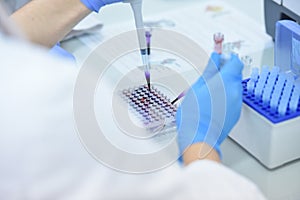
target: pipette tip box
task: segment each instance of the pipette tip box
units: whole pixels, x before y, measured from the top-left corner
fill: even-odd
[[[300,87],[299,82],[289,80],[285,74],[281,73],[275,76],[275,81],[271,78],[272,73],[268,71],[266,80],[263,80],[264,84],[263,88],[261,90],[259,80],[264,79],[263,74],[260,74],[252,86],[253,80],[247,79],[243,81],[243,107],[240,120],[229,136],[233,139],[255,157],[265,166],[270,169],[278,167],[289,162],[300,158],[300,150],[299,146],[300,136],[300,101],[299,103]],[[270,87],[266,85],[274,81],[273,85]]]
[[[266,167],[270,169],[273,169],[300,158],[300,101],[299,103],[300,91],[299,73],[300,71],[300,26],[294,22],[285,20],[277,22],[276,27],[275,50],[275,66],[271,68],[263,66],[259,72],[259,68],[253,68],[252,73],[250,78],[243,81],[243,107],[240,119],[237,125],[231,132],[230,137],[243,147]]]

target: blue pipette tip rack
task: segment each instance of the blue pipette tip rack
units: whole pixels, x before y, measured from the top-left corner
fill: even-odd
[[[253,109],[266,118],[274,124],[286,121],[300,116],[300,106],[299,95],[297,100],[292,100],[293,93],[296,93],[296,87],[294,84],[294,79],[291,80],[285,79],[285,81],[278,80],[283,78],[279,76],[283,76],[286,77],[286,75],[278,72],[275,76],[272,77],[272,72],[268,70],[267,75],[263,75],[264,70],[263,68],[261,74],[257,76],[257,69],[255,72],[256,79],[253,80],[253,76],[250,78],[242,81],[243,89],[243,102]],[[293,110],[290,103],[292,102],[297,105],[293,105]],[[283,85],[278,90],[280,84]],[[259,80],[263,78],[262,82]],[[275,104],[274,100],[275,98]]]
[[[240,119],[236,126],[230,134],[231,138],[244,148],[266,167],[269,169],[274,169],[295,160],[300,159],[300,150],[299,146],[300,136],[299,132],[300,128],[300,107],[299,103],[300,93],[300,72],[299,57],[300,35],[300,26],[295,22],[285,20],[276,22],[276,33],[274,50],[275,54],[274,66],[271,70],[268,66],[263,66],[260,71],[259,68],[252,68],[252,73],[249,79],[243,80],[243,108]]]

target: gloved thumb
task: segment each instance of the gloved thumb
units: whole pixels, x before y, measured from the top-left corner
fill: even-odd
[[[230,58],[224,65],[221,69],[221,74],[226,75],[234,76],[236,77],[240,77],[242,76],[242,72],[244,67],[244,65],[237,55],[232,53]]]
[[[205,67],[202,77],[203,75],[204,79],[208,80],[209,79],[219,72],[220,66],[220,58],[221,58],[220,54],[213,52],[211,55],[207,65],[206,68]]]

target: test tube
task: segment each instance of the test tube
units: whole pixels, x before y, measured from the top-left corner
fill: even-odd
[[[255,82],[258,80],[259,76],[259,68],[256,67],[252,69],[251,80]]]
[[[253,68],[252,71],[250,79],[247,84],[247,90],[249,94],[252,94],[254,91],[256,81],[257,82],[259,75],[259,69],[257,68]]]
[[[269,85],[267,83],[263,92],[262,99],[264,105],[268,105],[269,100],[270,102],[271,93],[273,89],[273,85]]]
[[[215,33],[213,37],[214,41],[214,51],[219,54],[222,54],[222,46],[224,39],[224,35],[222,33],[218,32],[219,33]]]
[[[260,77],[259,78],[254,91],[255,97],[258,99],[260,99],[264,88],[268,77],[269,71],[268,67],[267,66],[263,66]]]
[[[291,112],[295,112],[297,110],[300,96],[300,82],[296,82],[294,85],[294,87],[290,102],[289,103],[289,108]]]
[[[270,107],[273,109],[271,110],[276,110],[278,105],[282,90],[284,86],[286,79],[286,75],[281,73],[279,73],[279,76],[274,88],[274,90],[271,96]]]
[[[247,90],[248,94],[253,94],[255,86],[255,82],[254,82],[250,79],[247,84]]]
[[[280,102],[278,108],[278,113],[283,116],[284,115],[286,114],[287,108],[293,87],[293,85],[294,79],[292,75],[288,75],[287,78],[287,80],[284,88],[283,91]]]
[[[279,73],[279,67],[273,67],[267,81],[266,86],[263,92],[263,100],[264,104],[265,104],[270,101],[271,95],[272,92],[277,78]]]

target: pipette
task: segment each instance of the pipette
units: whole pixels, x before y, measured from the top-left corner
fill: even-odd
[[[145,75],[149,91],[150,89],[150,65],[147,50],[147,46],[146,42],[144,25],[142,13],[142,0],[127,0],[123,1],[126,3],[130,3],[134,15],[135,21],[135,25],[136,25],[139,43],[141,55],[144,67],[145,67]]]

